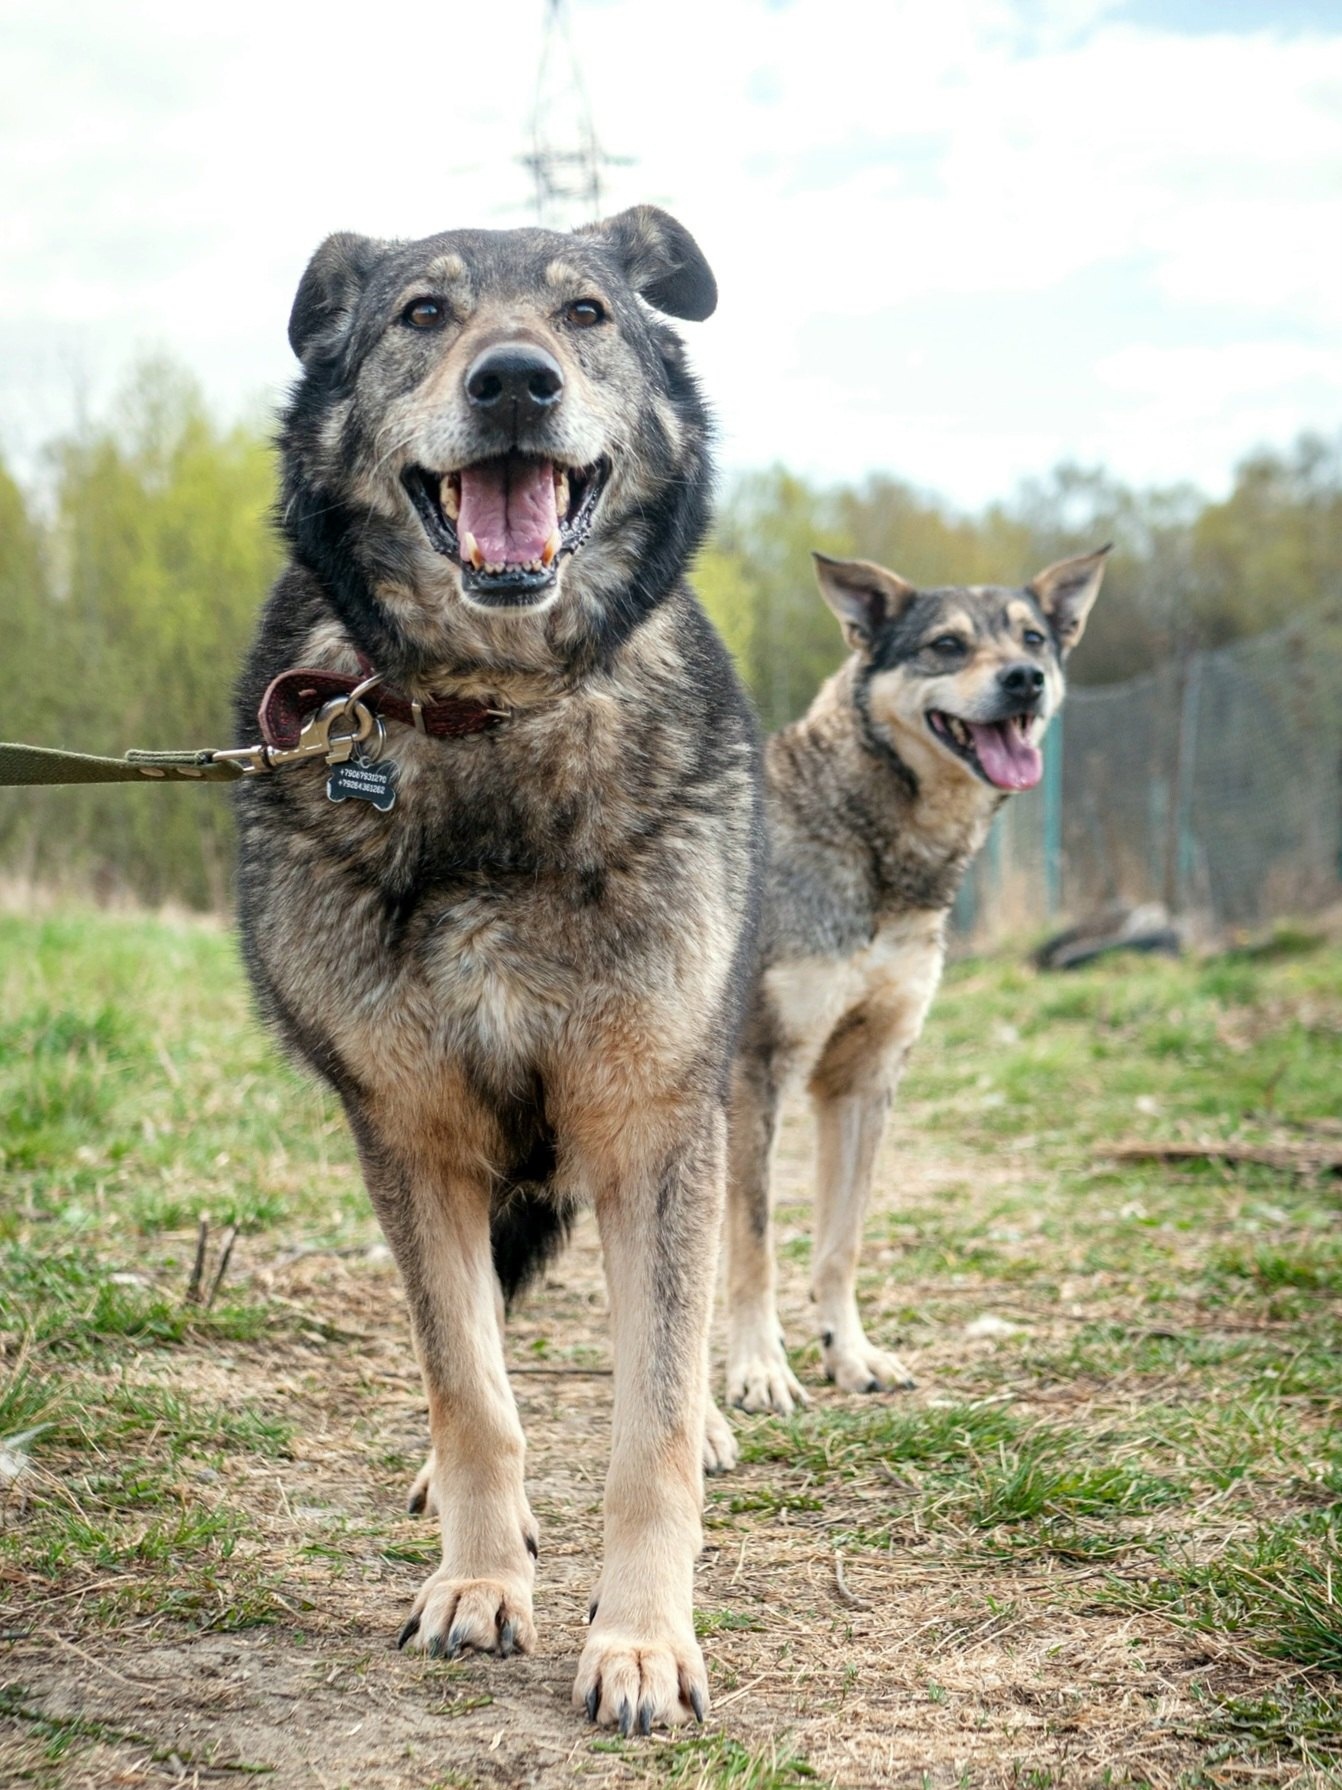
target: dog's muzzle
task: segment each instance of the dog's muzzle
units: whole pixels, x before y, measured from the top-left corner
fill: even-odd
[[[531,605],[556,584],[561,556],[578,552],[590,532],[595,509],[610,470],[607,460],[580,468],[514,450],[443,472],[412,466],[403,475],[403,482],[434,549],[461,567],[463,590],[478,602],[503,608]],[[486,380],[503,376],[486,372],[480,384],[488,392]]]
[[[1037,713],[1018,712],[990,722],[971,721],[942,710],[930,710],[925,717],[931,731],[944,746],[965,762],[983,781],[1008,793],[1033,788],[1042,778],[1043,762],[1037,739],[1041,721]]]

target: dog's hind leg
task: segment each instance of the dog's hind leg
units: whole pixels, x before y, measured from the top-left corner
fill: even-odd
[[[505,1369],[499,1320],[499,1290],[491,1259],[488,1186],[463,1174],[431,1173],[423,1164],[402,1168],[363,1129],[360,1139],[370,1194],[403,1276],[428,1403],[432,1450],[424,1501],[440,1515],[443,1563],[422,1587],[401,1633],[400,1645],[451,1658],[468,1648],[505,1655],[535,1647],[532,1599],[537,1532],[523,1486],[524,1439]]]
[[[703,1465],[705,1473],[714,1474],[729,1471],[737,1465],[738,1451],[731,1425],[710,1394],[707,1401],[703,1451]]]
[[[890,1085],[868,1085],[844,1094],[831,1093],[813,1083],[817,1132],[817,1194],[811,1285],[819,1325],[823,1367],[828,1378],[847,1392],[871,1392],[910,1388],[915,1382],[900,1358],[871,1344],[866,1337],[858,1313],[855,1290],[864,1219],[871,1188],[875,1159],[882,1137],[891,1096]]]
[[[735,1066],[730,1121],[726,1238],[727,1401],[749,1412],[770,1411],[787,1416],[808,1398],[790,1370],[775,1299],[775,1252],[771,1208],[771,1163],[777,1119],[778,1092],[768,1063],[744,1056]]]
[[[625,1133],[642,1132],[641,1161],[630,1161],[627,1143],[619,1151],[626,1165],[618,1177],[595,1176],[596,1207],[610,1295],[614,1365],[613,1441],[605,1499],[604,1560],[590,1628],[574,1688],[574,1703],[593,1719],[628,1734],[701,1717],[708,1701],[707,1677],[693,1622],[693,1568],[701,1544],[702,1464],[708,1369],[708,1333],[725,1175],[725,1119],[719,1108],[687,1103],[655,1125],[626,1123]]]

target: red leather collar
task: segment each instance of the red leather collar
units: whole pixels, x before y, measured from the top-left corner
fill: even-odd
[[[270,682],[259,705],[258,718],[262,736],[268,746],[287,749],[297,745],[304,720],[316,709],[333,698],[348,695],[367,680],[372,671],[350,675],[322,669],[294,668],[281,673]],[[489,730],[506,717],[506,712],[475,699],[451,698],[420,703],[378,683],[359,699],[381,716],[403,722],[431,736],[445,739]]]

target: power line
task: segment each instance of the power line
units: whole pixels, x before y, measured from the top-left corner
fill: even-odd
[[[563,229],[601,217],[604,207],[604,172],[611,167],[630,164],[633,158],[609,154],[600,144],[570,32],[565,0],[545,0],[542,42],[535,97],[530,124],[531,150],[518,158],[533,178],[536,221],[544,227]]]

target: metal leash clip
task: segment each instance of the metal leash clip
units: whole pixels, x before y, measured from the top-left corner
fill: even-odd
[[[385,740],[385,727],[381,717],[359,698],[381,680],[377,674],[365,680],[347,695],[330,699],[303,724],[297,744],[292,747],[274,747],[264,744],[214,752],[213,760],[237,764],[245,775],[261,774],[319,758],[329,766],[347,763],[357,753],[369,761],[377,759]],[[349,718],[353,727],[337,732],[337,724]]]

